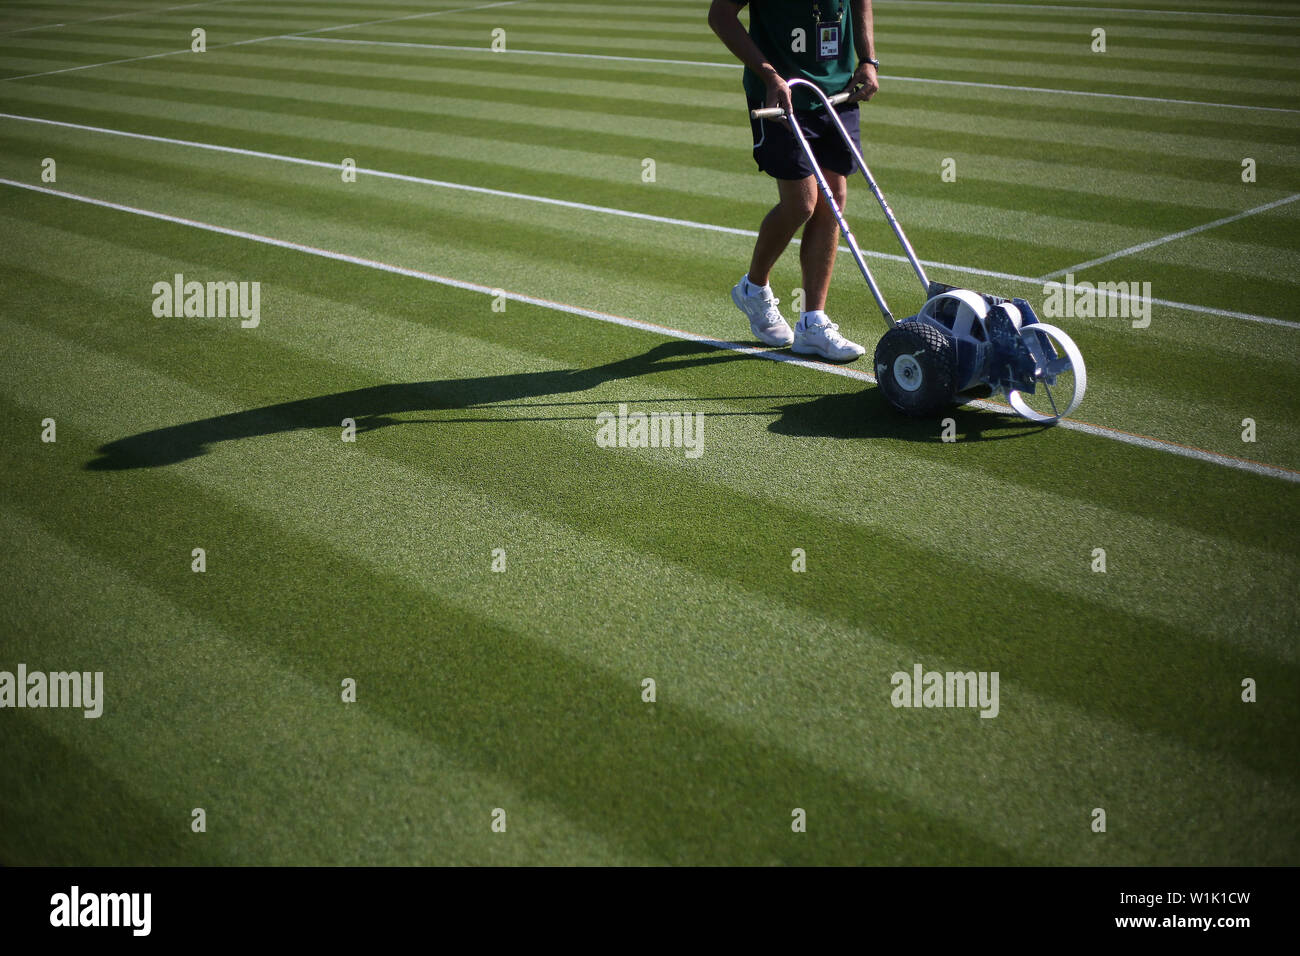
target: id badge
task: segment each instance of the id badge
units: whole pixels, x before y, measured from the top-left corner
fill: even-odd
[[[840,54],[840,39],[841,25],[837,22],[821,23],[817,24],[818,48],[818,62],[837,60]]]

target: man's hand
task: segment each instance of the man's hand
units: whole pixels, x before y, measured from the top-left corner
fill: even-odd
[[[846,103],[850,104],[870,100],[879,89],[878,78],[876,68],[869,63],[863,61],[858,66],[849,82],[845,88],[851,94]]]
[[[766,108],[779,107],[785,111],[785,118],[776,121],[788,126],[787,120],[792,117],[794,112],[790,88],[785,80],[773,69],[769,69],[764,76],[767,89]]]

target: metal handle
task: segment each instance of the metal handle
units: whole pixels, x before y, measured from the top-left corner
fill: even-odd
[[[750,111],[752,117],[756,119],[773,119],[785,117],[785,111],[780,107],[754,109]],[[851,94],[847,91],[836,94],[828,98],[830,104],[837,105],[848,100]]]
[[[893,231],[924,290],[928,294],[929,280],[902,228],[871,174],[860,152],[853,143],[838,114],[831,107],[834,101],[812,82],[799,78],[788,80],[790,87],[805,86],[823,102],[846,147],[850,150],[859,169],[885,215],[887,221]],[[893,326],[896,322],[862,254],[858,244],[837,204],[818,162],[798,122],[792,122],[791,127],[801,148],[812,167],[815,178],[837,221],[853,256],[887,324]]]

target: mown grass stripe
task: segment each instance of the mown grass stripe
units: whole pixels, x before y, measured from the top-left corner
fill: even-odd
[[[1041,278],[1048,279],[1062,277],[1068,272],[1081,271],[1116,259],[1135,254],[1209,230],[1214,229],[1293,202],[1300,198],[1300,194],[1293,195],[1276,200],[1212,222],[1186,229],[1123,249],[1092,260],[1059,270]]]
[[[799,359],[792,355],[722,342],[677,329],[544,299],[369,259],[230,228],[9,180],[0,178],[0,183],[89,204],[299,252],[492,296],[500,295],[511,300],[698,342],[714,347],[795,364],[874,383],[874,378],[868,373],[830,364]],[[1165,441],[1160,439],[1066,418],[1056,426],[1141,447],[1292,482],[1300,482],[1300,471]],[[977,403],[976,407],[998,408],[991,403]]]
[[[328,184],[332,174],[313,187],[301,185],[290,175],[280,175],[275,186],[261,187],[256,170],[208,168],[196,174],[176,164],[103,162],[98,156],[87,156],[99,166],[124,169],[128,176],[109,179],[110,192],[134,202],[146,201],[165,182],[182,209],[200,217],[218,210],[229,221],[274,221],[282,228],[298,223],[306,210],[318,210],[301,233],[329,239],[328,245],[391,261],[395,249],[405,249],[399,259],[458,262],[457,272],[481,277],[485,284],[510,288],[551,274],[560,264],[553,251],[568,248],[576,239],[572,219],[555,223],[507,206],[483,211],[463,201],[448,206],[419,195],[391,196]],[[1128,428],[1128,421],[1161,421],[1164,438],[1234,454],[1239,432],[1230,411],[1254,407],[1261,387],[1277,395],[1261,425],[1271,438],[1267,453],[1252,455],[1290,466],[1293,462],[1287,383],[1294,371],[1263,339],[1242,335],[1214,336],[1209,326],[1189,327],[1185,334],[1158,313],[1153,328],[1125,334],[1129,323],[1071,322],[1069,326],[1089,357],[1102,356],[1107,374],[1094,380],[1089,417]],[[697,313],[696,330],[719,339],[739,332],[730,308],[700,307],[717,296],[716,250],[699,242],[681,249],[668,230],[645,233],[629,224],[603,241],[582,270],[567,266],[568,278],[547,284],[541,294],[621,313]],[[1215,392],[1229,410],[1210,414],[1194,382],[1223,378],[1252,385],[1231,395]],[[1151,368],[1177,365],[1183,373],[1163,384],[1166,400],[1152,401]],[[676,282],[624,278],[628,261],[636,261],[651,275],[676,276]],[[841,272],[840,302],[849,286],[861,294],[852,274]],[[359,230],[350,224],[373,220],[384,224],[383,231]],[[885,276],[893,294],[910,286]],[[184,184],[202,180],[206,189],[197,192]],[[745,244],[731,243],[737,262]],[[1229,354],[1247,364],[1225,366]],[[868,336],[878,335],[878,326],[868,322]]]
[[[357,544],[357,526],[335,520],[331,537],[324,537],[257,506],[264,498],[209,492],[210,478],[197,483],[153,474],[154,495],[115,497],[109,487],[90,486],[88,498],[118,500],[118,508],[95,508],[77,540],[107,560],[133,563],[144,580],[246,636],[240,642],[263,650],[322,685],[346,671],[370,689],[367,706],[454,756],[462,766],[507,776],[533,800],[542,799],[635,854],[666,862],[701,862],[720,848],[739,862],[754,862],[777,852],[792,860],[936,859],[945,852],[940,834],[966,833],[967,824],[930,811],[861,773],[826,769],[773,734],[719,720],[712,712],[679,703],[650,732],[637,697],[627,694],[628,677],[530,632],[509,629],[438,599],[429,587],[359,563]],[[758,821],[795,786],[814,791],[843,829],[825,844],[779,850],[780,830],[755,841]],[[156,517],[158,500],[183,503],[185,523],[214,543],[208,590],[197,594],[189,570],[168,574],[154,570],[178,531]],[[356,646],[357,617],[339,613],[340,602],[353,596],[359,608],[386,608],[385,640]],[[624,792],[624,767],[641,766],[652,752],[655,765],[677,769],[633,797]],[[707,765],[745,767],[727,786],[735,798],[718,803],[718,781],[689,772],[703,759]],[[971,844],[971,861],[1020,859],[1024,851],[1000,847],[985,834]],[[29,491],[23,494],[41,520],[54,520],[58,512]],[[136,531],[129,551],[111,533],[125,521]],[[25,480],[59,480],[47,466],[27,469]],[[83,448],[92,442],[69,429],[68,441]],[[363,553],[388,544],[365,535]],[[231,600],[227,594],[264,596],[255,600]],[[304,615],[314,623],[309,634],[300,627]],[[383,648],[359,661],[367,646]],[[583,771],[594,764],[605,769],[600,775]],[[237,538],[219,530],[246,528]],[[255,616],[260,623],[250,629],[243,619]],[[216,555],[225,554],[220,576]],[[699,837],[681,843],[683,832]]]
[[[286,750],[283,776],[230,740],[227,797],[260,819],[240,853],[336,862],[379,808],[371,859],[404,862],[431,845],[482,863],[472,840],[453,848],[399,821],[447,829],[468,804],[404,785],[436,781],[422,750],[523,811],[498,861],[809,862],[1229,863],[1294,857],[1300,677],[1292,619],[1297,551],[1291,486],[1058,429],[1034,435],[987,411],[955,411],[960,442],[939,443],[932,424],[899,420],[857,378],[809,376],[714,345],[745,331],[724,295],[751,237],[369,175],[343,185],[332,162],[317,167],[11,120],[0,175],[31,184],[41,157],[60,156],[58,190],[245,230],[478,283],[463,289],[18,189],[4,208],[4,327],[12,361],[0,392],[0,456],[12,487],[0,528],[54,560],[19,562],[36,595],[76,588],[86,622],[112,622],[114,603],[152,595],[239,639],[229,661],[174,683],[220,681],[220,666],[283,666],[291,694],[326,693],[359,657],[369,726],[326,725],[346,746],[261,734]],[[647,154],[643,132],[594,121],[628,100],[575,84],[578,109],[544,109],[495,133],[471,115],[484,101],[465,86],[487,73],[479,56],[406,50],[334,58],[311,79],[273,71],[307,63],[308,44],[264,44],[212,58],[158,59],[89,77],[77,72],[3,87],[8,111],[330,160],[351,154],[372,168],[731,227],[757,222],[760,178],[726,166],[728,148],[745,165],[733,71],[539,57],[500,64],[525,87],[537,67],[601,82],[642,78],[653,107],[700,102],[699,116],[663,129],[686,144]],[[962,261],[1040,272],[1300,192],[1291,115],[903,83],[879,130],[886,187],[923,244]],[[1161,435],[1232,453],[1244,413],[1260,416],[1259,458],[1296,465],[1295,350],[1276,347],[1277,328],[1156,311],[1151,329],[1088,321],[1070,324],[1099,373],[1090,405],[1104,422],[1159,422]],[[1133,257],[1150,276],[1219,305],[1289,302],[1292,204]],[[698,461],[595,448],[590,414],[616,402],[705,407],[710,453]],[[914,663],[1002,670],[1006,708],[996,722],[890,708],[888,673]],[[265,324],[251,332],[201,319],[153,320],[146,291],[174,269],[194,278],[262,278]],[[301,849],[320,772],[388,727],[398,744],[356,767],[366,799]],[[457,42],[500,22],[522,46],[542,14],[611,13],[609,3],[536,4],[376,33]],[[635,37],[645,17],[701,32],[682,49],[722,56],[696,0],[612,9],[619,30],[588,30],[589,42]],[[515,301],[495,315],[483,290],[496,285],[694,331],[690,342]],[[964,181],[947,196],[925,173],[928,157],[988,118],[989,155],[957,150]],[[194,576],[170,554],[177,537],[215,540],[219,576]],[[1092,211],[1051,174],[1053,161],[1116,186]],[[1173,83],[1129,59],[1105,88],[1159,96]],[[1242,155],[1256,156],[1270,192],[1224,189]],[[1100,805],[1126,822],[1100,841],[1068,809]],[[788,808],[808,805],[819,829],[789,856]],[[358,93],[338,71],[367,64],[399,81]],[[143,720],[122,752],[168,756]],[[622,172],[655,154],[663,177],[652,191]],[[862,294],[844,267],[832,287],[837,310]],[[148,839],[134,827],[102,856],[138,854]],[[1261,705],[1239,704],[1239,675],[1261,675]],[[359,443],[338,443],[339,419],[362,408]],[[661,678],[661,707],[640,704],[636,680]],[[899,32],[901,62],[941,60]],[[456,83],[424,105],[402,84]],[[493,543],[509,548],[510,575],[485,570]],[[308,704],[265,715],[321,727]],[[591,138],[556,149],[542,138],[545,126]],[[200,741],[223,725],[180,707]],[[59,444],[37,442],[36,422],[59,416]],[[794,544],[808,547],[810,575],[789,572]],[[1090,573],[1088,552],[1107,548],[1111,574]],[[881,269],[891,295],[910,285],[901,269]],[[776,272],[784,297],[798,270],[791,255]],[[239,733],[263,717],[229,706]],[[224,105],[205,86],[256,97]],[[947,142],[932,132],[965,107]],[[421,11],[413,0],[368,15]],[[171,657],[144,672],[166,681]],[[1018,165],[1012,142],[1041,165]],[[1177,122],[1212,121],[1182,136]]]
[[[209,450],[220,453],[223,444],[275,432],[268,419],[296,420],[298,427],[326,428],[348,413],[349,403],[362,402],[387,420],[400,411],[449,409],[473,404],[479,418],[445,418],[453,412],[441,411],[438,421],[500,421],[503,425],[518,421],[581,422],[589,429],[595,409],[601,407],[601,388],[619,369],[642,374],[637,383],[643,402],[695,402],[700,395],[705,408],[726,410],[705,413],[724,423],[777,413],[764,408],[763,395],[745,396],[736,390],[729,399],[714,392],[725,380],[716,374],[690,375],[693,366],[740,371],[727,363],[736,356],[707,356],[711,350],[683,350],[676,342],[653,348],[652,354],[699,358],[674,365],[626,359],[627,342],[614,328],[572,340],[535,328],[539,320],[494,318],[491,325],[432,320],[427,309],[414,305],[392,306],[394,295],[382,287],[393,280],[383,276],[360,288],[343,273],[333,275],[315,270],[305,275],[295,271],[272,278],[278,302],[268,324],[251,337],[237,331],[233,340],[223,342],[206,321],[149,323],[154,335],[199,335],[212,344],[194,343],[195,360],[186,360],[174,347],[159,351],[151,337],[113,327],[112,315],[145,313],[140,297],[124,290],[90,310],[63,302],[50,301],[40,327],[128,356],[161,374],[184,377],[185,383],[212,390],[241,374],[276,381],[282,369],[293,369],[302,390],[324,391],[339,382],[391,382],[409,376],[412,360],[423,370],[422,355],[456,356],[477,370],[499,369],[508,374],[468,380],[461,386],[450,382],[427,382],[424,388],[389,386],[391,404],[378,407],[385,389],[363,390],[327,400],[300,400],[276,406],[276,411],[223,417],[210,423],[163,429],[152,440],[146,436],[118,442],[106,456],[125,461],[134,446],[149,456],[148,445],[181,457]],[[1107,527],[1129,523],[1142,514],[1142,538],[1165,565],[1171,554],[1215,553],[1245,573],[1256,565],[1277,568],[1277,553],[1253,553],[1221,538],[1222,529],[1212,538],[1204,538],[1205,521],[1198,511],[1191,522],[1184,516],[1175,529],[1146,522],[1144,508],[1134,512],[1124,499],[1097,494],[1091,487],[1084,498],[1119,509],[1104,521]],[[1001,489],[1008,477],[1021,487],[1016,499],[1022,514],[1005,525],[1012,529],[1038,515],[1066,513],[1071,507],[1056,494],[1044,497],[1021,475],[994,474],[989,482],[976,481],[962,468],[927,475],[942,459],[914,445],[907,457],[912,461],[912,479],[928,486],[963,486],[965,507],[995,509],[1000,491],[977,491],[985,487]],[[1157,608],[1166,620],[1215,640],[1225,625],[1218,617],[1220,610],[1214,602],[1198,610],[1158,602],[1125,600],[1112,585],[1106,592],[1113,606],[1148,615]],[[851,434],[874,417],[873,407],[855,407],[861,398],[843,389],[801,414],[786,412],[781,416],[810,423],[815,413],[825,421],[808,434],[836,434],[848,427]],[[10,267],[17,282],[73,288],[115,288],[122,282],[117,271],[102,271],[71,282],[52,265],[49,240],[43,238],[35,250],[38,274]],[[799,431],[805,426],[784,424],[770,434],[733,426],[724,435],[735,434],[729,443],[784,467],[797,467],[786,442],[773,436]],[[150,285],[149,275],[194,274],[194,258],[181,262],[161,261],[149,242],[129,241],[130,257],[144,275],[132,281],[140,290]],[[348,346],[349,313],[364,313],[370,337],[406,344],[396,355],[376,357],[364,344]],[[967,555],[959,542],[946,545],[976,563],[989,548],[1008,554],[1004,567],[1028,574],[1040,569],[1018,567],[1015,556],[1019,531],[1004,541],[993,541]],[[78,241],[73,247],[79,261],[104,261],[100,247],[127,247],[127,234],[119,232],[96,242]],[[209,242],[190,235],[185,242],[195,249],[193,256],[237,275],[249,267],[238,257],[227,263],[213,260]],[[757,388],[791,388],[780,372],[761,366],[746,369],[743,382]],[[1004,429],[997,418],[964,411],[957,418],[973,432]],[[593,401],[534,404],[539,392],[586,393]],[[86,311],[109,317],[94,326],[54,319],[56,315]],[[1229,532],[1257,544],[1266,541],[1260,530],[1238,519]],[[748,483],[729,476],[726,457],[708,477],[744,491]],[[922,436],[928,426],[898,423],[884,433],[914,439]],[[543,414],[540,419],[521,411],[573,405],[574,415]],[[436,396],[462,389],[477,401],[445,403]],[[1051,580],[1054,587],[1075,591],[1082,582],[1068,576]],[[539,351],[546,353],[546,373],[515,374],[516,369],[537,368]],[[274,401],[283,395],[275,391],[244,395],[244,401]],[[590,442],[590,433],[577,426],[568,429],[569,440]],[[853,522],[876,527],[879,519],[860,513],[851,515]],[[851,516],[833,510],[822,513],[822,521],[843,521]],[[707,465],[696,462],[681,481],[692,481]],[[284,320],[290,315],[313,315],[311,324]],[[1266,607],[1276,602],[1255,593],[1251,600]],[[527,445],[557,444],[554,435],[543,442],[532,439]],[[653,387],[666,373],[673,373],[662,388]],[[493,382],[510,393],[506,397],[492,391]],[[1292,648],[1272,646],[1271,652],[1291,654]],[[297,293],[290,303],[283,299],[287,287]],[[534,378],[542,389],[520,388]],[[337,356],[339,361],[323,361],[318,354]],[[599,363],[606,355],[612,360],[603,367]],[[443,339],[432,334],[441,326]],[[924,548],[924,539],[912,541]],[[518,351],[524,342],[529,352]],[[68,235],[58,245],[67,246]]]
[[[1186,2],[1169,7],[1133,8],[1128,7],[1078,4],[1022,2],[995,2],[989,0],[895,0],[876,0],[886,9],[896,6],[914,8],[934,7],[999,8],[1014,10],[1018,13],[1024,12],[1051,11],[1050,15],[1055,17],[1063,13],[1086,15],[1102,12],[1124,16],[1175,16],[1193,18],[1236,19],[1258,19],[1292,21],[1300,21],[1300,16],[1249,12],[1224,11],[1220,9],[1202,10],[1189,10]],[[1218,4],[1206,4],[1217,8]]]
[[[547,481],[546,493],[538,497],[537,490],[518,486],[509,473],[486,471],[473,465],[473,461],[462,461],[460,456],[468,454],[472,460],[499,455],[499,451],[484,446],[476,453],[461,443],[453,472],[478,475],[477,490],[460,494],[463,506],[477,494],[487,495],[483,503],[498,509],[504,504],[526,511],[536,507],[539,501],[547,501],[547,512],[558,512],[565,521],[583,532],[621,542],[630,537],[640,552],[646,551],[677,562],[685,561],[700,571],[708,568],[732,578],[745,577],[744,568],[754,566],[754,555],[750,554],[761,542],[722,539],[715,545],[703,545],[700,553],[684,554],[680,529],[674,530],[681,522],[693,520],[694,510],[661,514],[667,526],[630,528],[599,508],[592,512],[589,495],[576,489],[565,492],[561,490],[563,482],[570,480],[557,475],[554,481]],[[1146,641],[1157,633],[1163,656],[1178,655],[1179,670],[1204,667],[1215,669],[1231,665],[1217,659],[1223,655],[1234,656],[1242,652],[1234,649],[1197,647],[1194,661],[1186,657],[1185,640],[1170,629],[1161,627],[1149,619],[1129,623],[1128,627],[1140,626]],[[1080,690],[1072,690],[1072,683],[1061,674],[1051,674],[1048,662],[1056,661],[1058,652],[1040,648],[1016,651],[1017,673],[1035,687],[1045,680],[1052,693],[1082,700],[1086,695]],[[308,516],[314,512],[307,499],[298,506],[282,500],[287,491],[278,484],[272,469],[265,467],[246,476],[252,484],[241,491],[237,486],[231,486],[236,501],[247,507],[265,500],[279,501],[277,514]],[[647,473],[642,462],[624,456],[606,461],[606,467],[611,473],[604,478],[595,478],[598,485],[610,480],[628,488],[663,483],[680,484],[682,477],[665,474],[650,482],[656,476]],[[890,573],[874,567],[874,588],[887,590],[892,586],[889,579],[908,575],[907,567],[932,566],[936,556],[922,551],[913,556],[910,549],[896,541],[889,543],[889,551],[901,564]],[[1186,724],[1179,715],[1187,708],[1169,701],[1167,685],[1165,691],[1155,697],[1159,707],[1173,707],[1178,713],[1167,713],[1152,722],[1146,716],[1136,722],[1145,731],[1157,726],[1180,737]],[[866,554],[865,541],[853,548],[849,542],[837,540],[845,533],[861,535],[860,531],[847,532],[833,524],[827,528],[831,539],[823,542],[822,547],[847,555],[853,553]],[[398,494],[405,494],[414,488],[423,488],[430,501],[445,501],[444,494],[456,494],[452,489],[440,493],[412,474],[404,480],[389,481],[384,486],[403,490]],[[1048,589],[1021,581],[1018,586],[1024,600],[1037,607],[1048,607],[1054,602]],[[906,639],[923,641],[929,654],[936,651],[936,640],[953,647],[955,635],[924,637],[924,628],[917,634],[910,625],[902,632]],[[1090,619],[1097,615],[1107,619],[1115,613],[1110,606],[1075,599],[1075,612]],[[796,509],[769,508],[770,520],[782,526],[792,522],[801,526],[803,519]],[[723,499],[734,497],[735,492],[701,485],[695,488],[693,496],[721,503]],[[1121,660],[1115,660],[1116,649],[1111,648],[1103,669],[1124,668],[1126,660],[1134,655],[1152,653],[1149,646],[1145,651],[1134,648],[1127,654],[1120,653]],[[1118,705],[1127,720],[1135,719],[1134,708],[1145,713],[1151,700],[1145,693],[1127,705]],[[995,588],[1010,583],[999,580],[1004,576],[986,569],[979,579],[979,587]],[[738,564],[718,565],[715,553],[719,548],[730,549],[741,548],[732,559],[743,559]],[[285,587],[274,580],[265,580],[266,570],[264,566],[257,572],[250,568],[247,573],[255,573],[270,594],[282,592]],[[94,375],[92,381],[132,382],[136,375],[120,370],[110,375]],[[425,461],[426,456],[404,444],[398,451],[401,461]],[[819,606],[815,596],[803,590],[794,600],[811,611]],[[926,618],[946,613],[944,608],[923,609],[915,606],[912,610],[913,624],[920,625],[914,618],[918,614]],[[861,562],[850,562],[848,566],[829,572],[835,577],[856,576]],[[848,609],[827,609],[823,612],[849,625],[854,620]],[[257,553],[272,555],[290,544],[274,548],[250,539],[246,547],[256,547]],[[325,456],[332,462],[338,462],[337,453],[327,452],[316,442],[310,446],[322,450],[309,456],[321,459],[320,466],[325,467]],[[273,427],[284,410],[257,411],[256,415]],[[381,442],[369,453],[386,459],[392,454],[394,446]],[[1093,651],[1075,649],[1090,660],[1084,666],[1091,672],[1101,665],[1102,657],[1092,661]],[[1267,758],[1264,752],[1257,752],[1254,759],[1264,759],[1271,772],[1276,772],[1286,766]],[[309,575],[307,580],[333,582],[339,580],[335,574]],[[302,577],[302,567],[286,567],[279,576],[292,575],[298,580]],[[384,500],[392,495],[391,491],[366,497],[381,508]],[[276,540],[291,540],[297,536],[282,528],[275,534]],[[205,474],[220,466],[212,464],[198,464],[186,470],[195,475],[195,467],[203,468]],[[601,452],[574,450],[581,458],[602,457]],[[257,489],[268,482],[279,491],[275,496]],[[339,528],[339,516],[332,519],[322,513],[325,524]],[[135,391],[141,395],[160,390],[143,384]],[[1239,743],[1224,743],[1221,753],[1230,754]],[[1249,746],[1256,751],[1265,745],[1265,741],[1253,740]],[[242,469],[236,462],[230,462],[222,471]],[[242,455],[257,454],[257,446],[243,449]],[[387,553],[388,545],[382,541],[372,545]],[[413,606],[409,599],[398,602],[398,606],[405,608]],[[734,504],[721,513],[739,514]],[[949,558],[947,565],[954,574],[959,573]],[[1235,727],[1228,732],[1234,738],[1242,729]],[[161,389],[169,394],[178,394],[178,388]],[[599,475],[600,469],[583,471],[588,475]],[[346,552],[355,561],[355,545]],[[877,534],[875,547],[886,547]],[[216,510],[209,506],[203,513],[216,515]],[[974,645],[963,641],[967,655]],[[417,522],[416,529],[429,526],[427,522]],[[1271,672],[1277,673],[1277,664],[1270,664]],[[653,496],[653,487],[647,487],[645,493]],[[215,474],[205,481],[219,481]],[[331,540],[318,534],[312,536],[322,540]],[[234,526],[229,518],[223,518],[227,525]],[[971,636],[970,641],[988,640]],[[1169,672],[1161,667],[1159,674],[1164,675]],[[158,553],[155,547],[144,553]],[[1195,701],[1193,706],[1202,707],[1201,701]],[[253,613],[256,609],[246,609],[244,613]],[[509,520],[509,511],[501,519]],[[348,526],[355,527],[343,517]],[[1256,661],[1253,666],[1264,666]],[[1244,662],[1235,666],[1248,666]]]
[[[1240,104],[1096,91],[992,83],[976,81],[897,75],[886,72],[882,74],[881,81],[919,83],[1059,96],[1075,96],[1191,106],[1287,113],[1300,113],[1298,108]],[[507,48],[506,54],[541,56],[553,56],[663,64],[672,63],[695,67],[712,67],[739,70],[740,66],[734,63],[630,56],[618,56],[580,51],[576,52]],[[413,46],[417,44],[345,38],[290,37],[286,36],[278,39],[304,41]],[[418,44],[426,48],[494,55],[499,55],[486,48],[440,44]]]
[[[753,231],[591,204],[432,179],[360,167],[359,174],[505,198],[522,200],[659,223],[746,236],[754,235]],[[4,118],[163,143],[333,170],[338,168],[338,164],[236,147],[231,147],[130,132],[9,114],[0,114]],[[1158,305],[1261,322],[1272,325],[1300,328],[1300,323],[1232,310],[1219,310],[1161,298]],[[924,259],[927,265],[949,270],[1019,282],[1041,284],[1042,279]],[[900,263],[905,258],[895,253],[868,252],[870,256]]]
[[[0,77],[0,82],[31,79],[132,62],[137,62],[190,53],[191,49],[181,49],[73,66],[61,69]],[[269,35],[211,44],[207,45],[206,50],[215,50],[278,39],[284,39],[309,33],[329,32],[378,23],[392,22],[389,20],[376,20],[363,23],[351,23],[301,31],[295,34]],[[532,2],[532,0],[495,0],[475,7],[433,11],[409,16],[429,17],[461,12],[466,9],[478,9],[484,7],[508,6],[519,3]],[[403,16],[391,20],[404,20],[410,17]]]
[[[0,560],[22,605],[4,609],[11,634],[23,634],[4,649],[30,663],[70,660],[105,671],[106,713],[90,735],[84,725],[36,716],[11,731],[4,769],[7,820],[0,851],[8,864],[194,864],[195,844],[174,821],[200,800],[213,824],[199,856],[213,864],[265,862],[268,851],[321,865],[496,863],[648,863],[567,819],[569,808],[549,806],[503,772],[467,767],[427,735],[372,705],[404,689],[355,642],[342,642],[328,661],[303,669],[303,656],[263,648],[243,618],[203,612],[236,589],[228,580],[231,564],[255,557],[242,547],[226,548],[218,536],[230,527],[188,517],[132,538],[143,555],[189,535],[213,545],[212,578],[189,582],[109,544],[114,538],[107,521],[71,532],[47,510],[36,521],[11,507],[0,512],[0,526],[14,546]],[[517,845],[506,846],[472,822],[501,802],[529,821]],[[94,782],[46,793],[51,754],[64,755],[62,766],[95,765]],[[207,491],[155,482],[159,500],[207,500]],[[338,673],[360,681],[362,708],[340,704]],[[377,576],[357,568],[357,589],[380,584]],[[52,799],[58,801],[56,840],[51,838]],[[137,508],[146,502],[138,489],[131,494]]]
[[[247,2],[251,0],[199,0],[195,2],[164,6],[160,5],[139,10],[121,12],[73,20],[66,20],[57,24],[44,24],[17,30],[3,31],[7,33],[17,33],[62,27],[75,23],[99,22],[107,20],[138,16],[155,16],[159,13],[198,7],[208,7],[224,3]],[[78,8],[84,8],[85,4],[79,4]]]

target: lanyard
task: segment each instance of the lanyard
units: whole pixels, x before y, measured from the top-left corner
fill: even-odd
[[[822,23],[823,19],[820,10],[820,0],[814,0],[813,5],[813,13],[816,23]],[[839,0],[835,22],[842,22],[844,9],[844,0]]]

